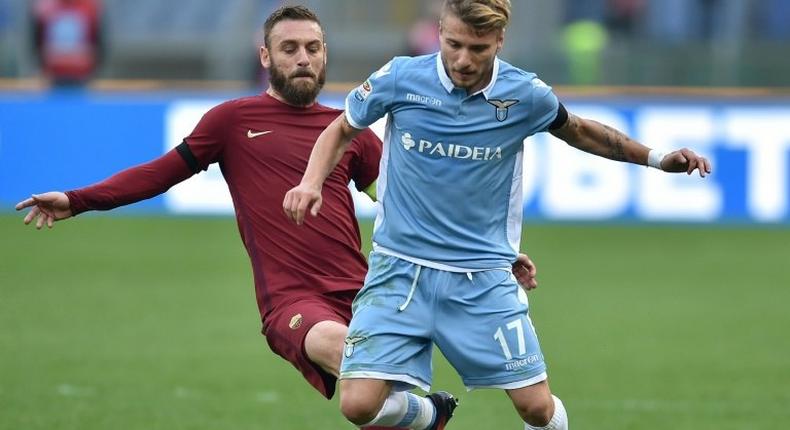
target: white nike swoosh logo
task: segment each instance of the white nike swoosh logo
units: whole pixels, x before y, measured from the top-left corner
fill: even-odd
[[[248,130],[247,135],[247,137],[251,139],[261,136],[271,133],[273,132],[271,131],[253,132],[252,130]]]

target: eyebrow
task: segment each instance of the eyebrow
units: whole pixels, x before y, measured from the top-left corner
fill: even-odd
[[[486,49],[493,45],[489,44],[469,44],[468,47],[474,49]],[[453,38],[449,37],[445,39],[449,42],[454,43],[459,45],[463,45],[465,44]]]
[[[304,43],[305,45],[322,44],[323,42],[319,39],[312,39],[305,42],[301,39],[286,39],[278,43],[278,46],[282,46],[288,44],[299,44]]]

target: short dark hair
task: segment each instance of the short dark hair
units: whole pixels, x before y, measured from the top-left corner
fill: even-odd
[[[315,22],[321,27],[320,21],[317,15],[307,7],[303,6],[283,6],[274,11],[267,19],[264,24],[264,43],[266,48],[270,48],[270,34],[274,26],[279,22],[285,20],[302,20]],[[323,27],[321,30],[323,35]]]

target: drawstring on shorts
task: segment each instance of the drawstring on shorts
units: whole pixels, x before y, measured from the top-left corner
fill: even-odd
[[[411,301],[415,292],[419,278],[421,272],[422,266],[415,264],[416,268],[413,281],[410,290],[404,303],[398,307],[398,311],[401,312],[407,308]],[[466,276],[470,282],[474,282],[472,272],[466,272]]]
[[[409,293],[405,302],[400,306],[399,305],[398,311],[400,312],[404,311],[411,301],[413,297],[414,292],[415,292],[422,266],[416,265],[417,267],[411,287]]]

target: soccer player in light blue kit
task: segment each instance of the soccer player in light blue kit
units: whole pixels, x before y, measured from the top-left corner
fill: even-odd
[[[341,371],[341,411],[356,425],[397,426],[418,429],[443,429],[457,404],[449,394],[424,398],[402,391],[415,386],[427,391],[431,383],[431,348],[435,342],[469,388],[496,388],[505,389],[528,429],[568,429],[565,406],[549,389],[544,361],[529,314],[526,296],[508,272],[519,251],[522,219],[522,150],[524,138],[546,130],[580,150],[619,161],[647,165],[669,172],[698,172],[703,177],[712,170],[708,161],[685,148],[665,155],[642,145],[610,127],[569,114],[548,86],[535,76],[498,59],[510,13],[510,0],[445,0],[441,17],[440,52],[430,56],[395,58],[347,96],[345,113],[320,135],[301,183],[286,194],[283,204],[286,214],[299,225],[308,211],[315,215],[321,207],[321,185],[342,155],[351,138],[378,119],[389,113],[377,191],[380,204],[365,285],[355,300]],[[423,401],[435,403],[437,413]]]

